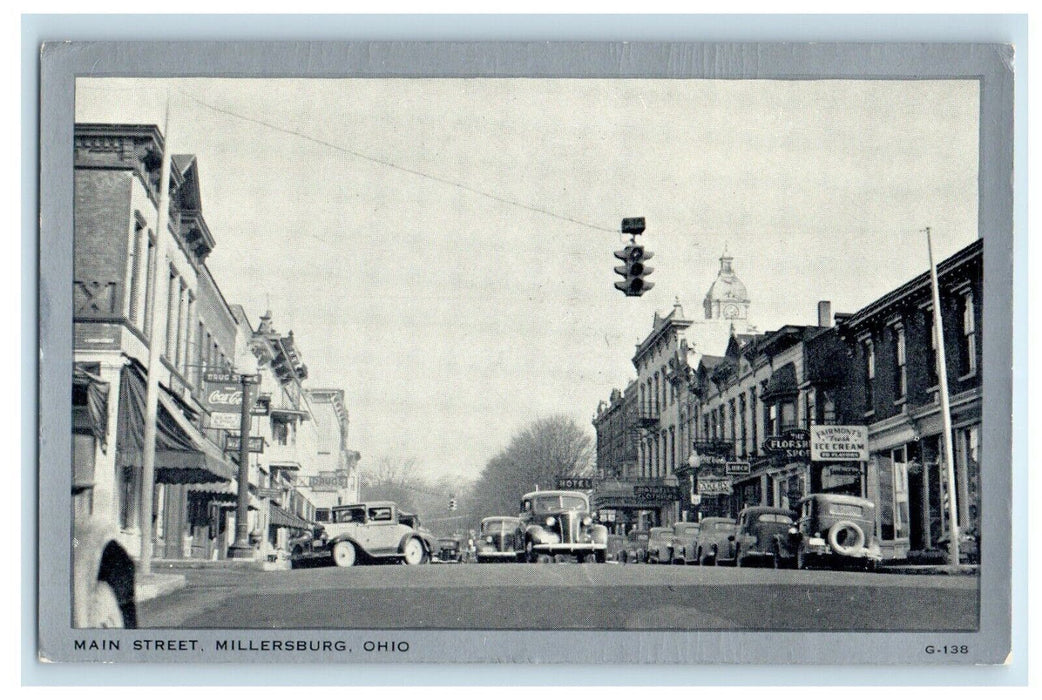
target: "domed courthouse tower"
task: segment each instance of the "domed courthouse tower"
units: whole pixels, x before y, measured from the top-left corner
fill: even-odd
[[[747,321],[750,302],[749,295],[743,282],[735,275],[732,264],[734,259],[728,253],[726,247],[720,259],[721,266],[716,279],[710,287],[703,302],[706,320]]]

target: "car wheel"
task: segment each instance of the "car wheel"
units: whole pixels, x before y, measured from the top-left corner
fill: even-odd
[[[607,554],[606,550],[598,550],[594,552],[594,562],[600,564],[606,563],[607,559]]]
[[[745,565],[741,556],[740,550],[736,549],[733,563],[736,568],[743,568]]]
[[[714,566],[720,567],[721,565],[719,558],[718,551],[715,546],[710,555]]]
[[[403,560],[406,565],[413,566],[423,564],[425,556],[425,551],[422,542],[418,539],[412,536],[405,544],[402,551]]]
[[[801,545],[797,550],[796,561],[796,566],[797,570],[803,570],[807,568],[807,556],[804,549]]]
[[[587,555],[584,553],[576,553],[576,560],[578,564],[582,564],[586,563],[587,559]]]
[[[627,556],[628,556],[626,551],[623,551],[619,553],[618,557],[618,561],[622,564],[626,564],[627,562]]]
[[[353,566],[356,562],[357,554],[355,546],[350,542],[344,541],[336,544],[333,549],[333,559],[336,566],[344,568]]]
[[[773,568],[777,570],[784,568],[784,563],[782,559],[779,547],[775,545],[772,551],[772,564]]]
[[[126,622],[115,591],[109,583],[104,581],[97,581],[91,602],[89,616],[90,622],[89,627],[96,628],[111,628],[118,629],[125,628]]]
[[[534,544],[531,540],[527,540],[525,546],[526,560],[530,563],[538,563],[539,559],[539,556],[534,549]]]

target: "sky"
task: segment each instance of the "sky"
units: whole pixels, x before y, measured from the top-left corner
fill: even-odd
[[[631,360],[636,345],[651,330],[654,312],[667,313],[678,298],[688,318],[697,318],[726,246],[751,298],[749,318],[762,332],[791,324],[814,324],[818,300],[831,300],[834,312],[853,312],[928,268],[924,227],[931,227],[937,260],[954,253],[977,238],[978,86],[974,81],[415,79],[81,79],[77,80],[76,121],[163,125],[167,94],[170,101],[169,142],[173,151],[198,157],[203,214],[218,244],[207,262],[228,302],[243,305],[253,323],[269,308],[278,331],[293,331],[310,373],[309,386],[344,388],[350,417],[349,447],[362,453],[362,468],[382,458],[414,459],[432,476],[472,478],[528,421],[561,412],[589,430],[598,403],[636,376]],[[628,298],[613,288],[621,218],[644,215],[655,288],[638,298]]]

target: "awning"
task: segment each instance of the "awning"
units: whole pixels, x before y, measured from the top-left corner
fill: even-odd
[[[186,488],[187,493],[201,495],[212,501],[227,503],[237,503],[238,491],[237,480],[229,482],[219,483],[198,483],[188,484]],[[253,510],[261,510],[261,503],[254,493],[255,489],[251,483],[249,490],[248,509]]]
[[[270,518],[269,523],[274,526],[281,527],[288,527],[302,529],[307,529],[311,526],[307,521],[292,513],[272,503],[269,510]]]
[[[184,415],[175,402],[165,391],[161,390],[158,395],[155,473],[155,483],[210,483],[232,481],[237,471],[225,458],[220,449],[206,438]],[[143,368],[133,362],[122,370],[120,385],[120,401],[118,417],[117,466],[124,467],[141,466],[144,436],[146,383]]]
[[[75,362],[73,370],[73,432],[92,433],[104,452],[106,446],[108,412],[108,398],[109,384],[91,371],[94,366]]]
[[[772,375],[764,392],[761,397],[765,401],[778,396],[789,396],[798,394],[799,389],[796,377],[796,372],[794,364],[790,362],[778,368]]]

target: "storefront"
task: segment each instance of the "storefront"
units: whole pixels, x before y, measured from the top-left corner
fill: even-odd
[[[674,485],[665,483],[663,479],[651,479],[633,478],[629,479],[608,479],[596,482],[591,499],[592,507],[598,511],[601,522],[607,526],[612,534],[624,535],[634,529],[645,530],[652,527],[672,524],[672,513],[681,497],[680,490]]]

